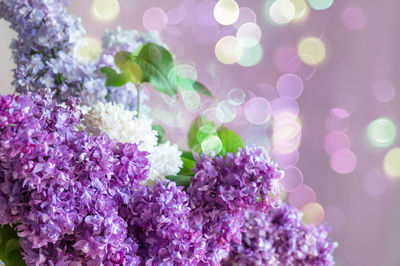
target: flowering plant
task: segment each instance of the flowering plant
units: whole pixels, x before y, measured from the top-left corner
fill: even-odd
[[[0,259],[10,265],[155,265],[333,265],[332,253],[337,245],[327,238],[327,227],[304,226],[299,211],[279,201],[280,181],[284,174],[262,148],[244,146],[240,136],[223,126],[218,127],[205,117],[198,117],[190,127],[188,137],[189,151],[183,152],[166,140],[163,128],[156,125],[146,116],[140,115],[140,83],[150,83],[157,91],[179,98],[178,87],[212,97],[210,91],[201,83],[175,74],[173,57],[165,47],[148,40],[129,45],[123,43],[132,41],[132,35],[119,29],[105,38],[115,44],[106,46],[98,62],[83,64],[70,52],[83,33],[79,21],[65,11],[66,0],[9,0],[0,2],[0,17],[6,18],[19,35],[12,46],[17,67],[14,72],[16,90],[24,94],[0,96],[0,214]],[[120,102],[113,95],[118,91],[131,90],[129,86],[138,89],[129,102]],[[217,138],[221,147],[216,152],[206,144]]]

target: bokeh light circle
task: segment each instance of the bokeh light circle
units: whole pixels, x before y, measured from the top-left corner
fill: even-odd
[[[91,9],[95,18],[101,21],[105,22],[109,22],[115,19],[118,15],[120,11],[120,6],[118,0],[94,0],[92,3],[92,9]]]
[[[215,126],[217,127],[221,125],[223,123],[224,119],[224,113],[218,108],[215,107],[211,107],[203,111],[202,115],[206,117],[207,117],[207,119],[214,123]]]
[[[217,132],[216,131],[215,127],[209,125],[205,125],[200,127],[196,134],[196,138],[199,143],[202,143],[205,139],[211,135],[213,135],[215,136]]]
[[[350,114],[345,109],[341,108],[332,108],[329,113],[328,117],[326,118],[325,123],[326,129],[330,132],[335,131],[339,131],[346,132],[348,129],[350,125]]]
[[[287,97],[281,97],[274,99],[271,103],[274,117],[279,115],[283,113],[288,114],[295,117],[296,119],[299,112],[299,108],[298,103],[294,100]]]
[[[254,97],[247,101],[244,107],[244,114],[246,118],[251,124],[260,125],[266,123],[271,117],[272,108],[270,102],[264,98],[258,97]]]
[[[308,0],[308,2],[312,8],[318,10],[322,10],[327,9],[333,4],[334,0]]]
[[[234,105],[241,105],[244,101],[246,97],[246,95],[245,91],[239,88],[233,88],[228,92],[228,96],[227,97],[230,103]]]
[[[299,209],[301,209],[304,205],[312,202],[316,202],[316,195],[312,188],[306,185],[301,185],[301,186],[297,188],[297,189],[290,193],[288,198],[291,205]]]
[[[210,135],[204,139],[201,143],[201,147],[203,152],[207,154],[209,154],[213,153],[218,154],[222,149],[222,143],[219,137],[214,135]]]
[[[185,64],[179,64],[181,65],[177,65],[171,72],[171,75],[178,75],[178,76],[190,79],[194,81],[196,81],[198,77],[198,73],[195,67]]]
[[[395,98],[396,93],[396,89],[394,85],[390,80],[384,79],[379,79],[374,82],[372,89],[373,95],[376,100],[382,103],[387,103],[391,101]]]
[[[386,174],[391,178],[396,178],[396,179],[400,178],[400,147],[396,147],[388,151],[389,152],[385,155],[384,162],[384,169]]]
[[[305,64],[312,65],[316,65],[321,63],[324,59],[326,55],[326,49],[324,44],[319,38],[313,37],[308,37],[301,40],[298,45],[298,53],[301,59]]]
[[[281,181],[282,188],[287,192],[292,192],[299,188],[303,183],[304,179],[302,172],[296,167],[295,166],[291,166],[283,169],[285,173],[284,177]]]
[[[200,109],[201,103],[201,99],[199,94],[195,91],[184,89],[179,89],[180,92],[182,100],[186,108],[190,111],[194,112]]]
[[[284,154],[292,153],[299,148],[301,141],[301,127],[300,122],[296,115],[290,112],[283,112],[278,115],[274,116],[273,127],[272,139],[274,151]]]
[[[331,111],[332,114],[336,117],[340,119],[345,119],[349,117],[350,116],[349,112],[342,108],[332,108]]]
[[[396,137],[396,127],[394,123],[389,119],[385,118],[380,118],[373,121],[368,125],[367,132],[368,138],[373,145],[379,147],[387,147],[391,146],[394,142]]]
[[[219,0],[215,6],[214,11],[214,17],[217,22],[222,25],[231,25],[235,23],[239,17],[239,5],[233,0]]]
[[[239,41],[243,47],[249,48],[253,47],[259,43],[261,39],[262,33],[260,28],[257,24],[253,23],[244,23],[238,30],[236,34],[236,36]]]
[[[343,132],[339,131],[334,131],[332,132],[331,132],[325,137],[324,142],[324,148],[327,154],[331,155],[335,152],[340,149],[350,149],[351,147],[351,141],[347,134]]]
[[[233,26],[235,29],[239,29],[243,24],[248,23],[256,23],[257,21],[257,16],[255,12],[250,8],[246,7],[240,7],[239,12],[239,16],[237,20],[233,25]]]
[[[298,163],[299,159],[299,154],[298,150],[296,150],[290,153],[279,153],[278,151],[274,150],[273,152],[273,156],[274,160],[279,166],[279,167],[283,168],[296,165]]]
[[[251,67],[257,65],[261,60],[263,56],[263,49],[261,45],[259,44],[256,45],[256,46],[249,48],[245,48],[244,47],[243,52],[239,59],[237,63],[242,66],[245,67]]]
[[[221,63],[226,64],[233,64],[237,62],[241,57],[243,53],[243,48],[237,39],[233,36],[225,36],[218,41],[215,47],[215,54],[217,58]]]
[[[314,224],[316,226],[320,225],[324,220],[325,216],[325,212],[323,208],[319,203],[315,202],[312,202],[305,205],[300,209],[303,213],[303,222],[308,225],[310,224]]]
[[[295,8],[293,4],[290,0],[275,0],[272,4],[269,9],[269,14],[272,21],[277,24],[286,24],[292,21],[295,16]]]
[[[303,92],[304,86],[303,80],[298,76],[295,74],[287,74],[283,75],[278,79],[276,88],[280,97],[285,96],[292,99],[297,99],[301,94]]]
[[[146,30],[149,31],[160,31],[164,29],[167,26],[168,22],[168,17],[166,13],[161,8],[157,7],[153,7],[146,10],[143,15],[143,24]]]
[[[336,172],[340,174],[348,174],[354,171],[357,165],[357,158],[355,154],[352,151],[348,149],[339,149],[332,154],[330,162],[331,168]]]
[[[300,21],[305,19],[309,13],[309,8],[305,0],[290,0],[293,5],[295,9],[295,14],[293,20],[294,21]]]
[[[185,8],[180,7],[178,8],[174,8],[168,11],[167,13],[168,21],[168,25],[177,25],[183,22],[185,18],[186,14],[186,12]]]
[[[98,59],[100,54],[101,54],[102,49],[101,42],[98,40],[94,38],[90,37],[85,37],[80,39],[77,45],[74,49],[75,54],[77,59],[81,62],[86,63],[92,62]]]
[[[347,7],[349,8],[345,9],[342,15],[342,21],[346,28],[356,31],[356,30],[360,30],[365,26],[366,22],[366,16],[364,12],[361,8],[357,7]]]
[[[218,107],[223,113],[224,114],[223,123],[228,123],[235,119],[237,113],[236,110],[236,106],[232,104],[228,101],[223,101],[219,103],[218,102]]]

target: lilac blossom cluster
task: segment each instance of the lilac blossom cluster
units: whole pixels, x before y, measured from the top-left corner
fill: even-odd
[[[115,143],[107,136],[89,136],[83,131],[77,131],[74,126],[80,121],[81,115],[76,106],[76,101],[71,98],[66,102],[66,107],[57,106],[51,95],[42,91],[41,95],[35,94],[28,96],[1,96],[0,101],[0,139],[0,200],[1,224],[19,224],[17,228],[20,237],[25,259],[28,264],[42,264],[83,262],[89,265],[106,264],[113,261],[118,254],[135,254],[136,243],[127,237],[127,224],[119,215],[120,204],[133,187],[139,187],[139,182],[148,176],[148,168],[147,153],[139,151],[136,144]]]
[[[140,244],[137,253],[147,265],[197,265],[205,255],[205,240],[200,232],[191,227],[189,220],[191,210],[188,205],[189,199],[188,195],[179,187],[173,182],[169,182],[157,181],[154,187],[146,186],[133,193],[131,198],[125,209],[126,217],[128,224],[128,236],[137,239]]]
[[[10,27],[17,32],[18,36],[12,43],[11,47],[15,64],[13,84],[18,92],[25,93],[29,91],[38,91],[42,88],[49,88],[55,92],[55,96],[59,102],[66,101],[70,95],[78,97],[85,103],[90,105],[100,101],[109,101],[122,104],[132,110],[136,109],[137,101],[137,94],[135,85],[131,84],[126,85],[121,88],[105,87],[105,78],[99,71],[99,67],[113,65],[113,55],[121,50],[133,51],[143,44],[150,42],[162,44],[158,35],[153,33],[145,34],[135,31],[123,31],[119,28],[114,31],[107,31],[103,39],[104,50],[97,61],[84,64],[73,52],[73,48],[78,46],[85,34],[79,19],[68,13],[66,7],[69,0],[7,0],[0,2],[0,16],[11,23]]]
[[[245,214],[245,221],[240,242],[231,242],[229,258],[224,261],[224,265],[229,265],[236,264],[240,266],[251,265],[297,265],[301,266],[312,265],[321,266],[334,265],[332,253],[338,244],[327,239],[328,230],[324,224],[318,227],[311,225],[307,226],[302,221],[302,215],[300,211],[288,205],[283,205],[278,209],[271,209],[269,212],[257,210],[248,210]]]
[[[188,261],[196,261],[204,253],[201,242],[195,241],[202,236],[190,228],[185,218],[189,212],[187,195],[178,189],[173,183],[140,189],[139,182],[148,177],[149,166],[146,152],[139,151],[137,144],[113,142],[107,135],[91,136],[84,131],[74,129],[81,119],[81,114],[77,107],[77,102],[71,97],[66,103],[66,107],[58,106],[50,94],[41,91],[41,94],[14,96],[9,95],[0,97],[0,210],[0,224],[19,224],[17,228],[25,260],[28,265],[46,264],[51,265],[77,264],[94,265],[137,265],[148,260],[175,260],[186,256]],[[146,234],[157,239],[158,247],[164,249],[164,253],[154,253],[156,249],[148,250],[145,257],[144,246],[148,246],[150,239]],[[176,248],[169,255],[167,247],[175,244]],[[169,235],[162,234],[167,227]],[[188,246],[182,245],[186,241]]]
[[[241,230],[244,220],[244,211],[249,208],[265,209],[278,202],[279,182],[283,175],[265,154],[262,148],[250,148],[246,147],[235,153],[227,153],[226,158],[204,155],[196,158],[196,164],[193,170],[195,174],[187,191],[190,198],[190,207],[192,208],[191,223],[193,227],[202,232],[203,236],[206,240],[206,259],[201,262],[207,265],[218,265],[222,259],[228,256],[231,242],[240,242]]]
[[[331,265],[334,245],[327,239],[326,228],[306,227],[302,222],[300,213],[287,207],[274,210],[279,200],[279,184],[282,174],[261,148],[247,147],[235,153],[228,153],[225,158],[205,155],[197,156],[190,187],[185,191],[173,182],[157,180],[154,186],[142,186],[141,182],[149,177],[148,152],[140,151],[138,144],[117,142],[106,135],[93,135],[77,129],[82,118],[77,99],[69,97],[64,106],[58,105],[49,90],[40,90],[38,94],[0,96],[0,214],[0,224],[16,224],[25,262],[30,265],[218,265],[231,262],[243,265],[260,265],[273,261],[286,265]]]

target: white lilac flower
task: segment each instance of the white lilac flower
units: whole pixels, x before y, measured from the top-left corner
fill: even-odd
[[[79,129],[85,128],[87,132],[97,135],[106,134],[116,141],[124,143],[127,142],[139,144],[139,149],[151,153],[148,157],[151,166],[149,176],[149,178],[143,181],[142,185],[154,185],[158,179],[164,180],[165,176],[178,174],[183,164],[180,157],[181,153],[176,144],[165,143],[157,146],[157,132],[153,130],[151,126],[152,120],[145,117],[139,118],[135,118],[135,112],[126,109],[120,104],[102,103],[99,102],[88,110],[86,106],[80,107],[84,114],[83,124]]]
[[[154,151],[150,154],[148,158],[151,166],[149,174],[149,178],[141,182],[142,185],[151,185],[155,184],[158,179],[164,180],[166,176],[173,175],[177,175],[182,167],[183,163],[181,159],[181,152],[176,144],[171,144],[168,142],[160,145],[156,147]]]
[[[116,141],[124,143],[127,142],[138,144],[140,149],[152,153],[157,143],[157,132],[151,129],[152,120],[146,117],[140,118],[135,118],[135,112],[125,109],[122,104],[115,104],[98,102],[97,104],[93,105],[88,113],[84,117],[83,123],[86,128],[86,131],[95,135],[106,134]]]

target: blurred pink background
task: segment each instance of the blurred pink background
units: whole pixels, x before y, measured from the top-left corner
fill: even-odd
[[[179,63],[194,66],[198,73],[198,80],[205,83],[221,101],[227,99],[229,91],[234,88],[241,88],[246,94],[245,102],[235,109],[237,113],[232,122],[227,123],[228,127],[240,132],[247,144],[261,144],[271,149],[271,138],[273,123],[268,122],[261,125],[251,124],[245,114],[245,103],[253,97],[262,97],[273,103],[280,96],[276,89],[276,84],[281,75],[292,72],[291,65],[280,61],[278,51],[284,47],[290,47],[294,51],[301,40],[309,36],[320,38],[326,48],[326,55],[323,62],[314,67],[302,64],[296,73],[304,82],[304,90],[297,100],[301,127],[301,144],[298,149],[299,159],[296,165],[296,151],[290,154],[289,162],[282,162],[285,167],[293,169],[294,163],[304,176],[304,183],[316,193],[316,200],[323,207],[326,221],[332,229],[331,237],[340,244],[334,255],[338,265],[363,266],[389,266],[400,265],[400,209],[397,205],[400,201],[400,181],[385,174],[383,165],[385,156],[392,148],[400,146],[399,136],[392,136],[395,141],[386,147],[376,147],[367,136],[367,127],[375,119],[384,116],[400,128],[400,98],[398,89],[400,85],[400,66],[398,16],[399,4],[396,0],[377,1],[355,0],[343,1],[337,0],[326,10],[315,10],[310,8],[308,17],[300,22],[277,26],[268,19],[264,0],[237,0],[238,6],[253,9],[262,32],[261,45],[263,52],[261,61],[254,66],[245,67],[238,64],[226,65],[217,60],[214,51],[217,41],[227,35],[236,35],[235,27],[219,25],[213,18],[213,9],[216,1],[208,0],[119,0],[120,10],[118,17],[110,22],[100,22],[90,13],[92,1],[71,0],[70,11],[80,16],[89,36],[100,40],[104,29],[115,29],[118,24],[124,29],[147,31],[143,22],[145,11],[153,7],[161,8],[169,18],[161,31],[162,39],[167,43]],[[160,115],[177,116],[179,121],[171,121],[163,124],[167,129],[170,140],[179,143],[182,148],[186,148],[185,135],[192,118],[199,112],[190,112],[181,103],[180,108],[166,104],[159,94],[151,92],[151,106],[155,120],[167,121]],[[6,22],[0,21],[1,84],[1,93],[13,92],[10,84],[13,65],[8,47],[15,34],[9,29]],[[337,159],[338,167],[325,149],[342,143],[355,157],[344,155]],[[340,173],[342,168],[350,167],[349,173]],[[338,131],[329,139],[325,139],[328,133]],[[400,157],[395,157],[394,164],[400,164]],[[299,60],[293,60],[293,64],[299,64]],[[282,157],[274,160],[284,161]]]

